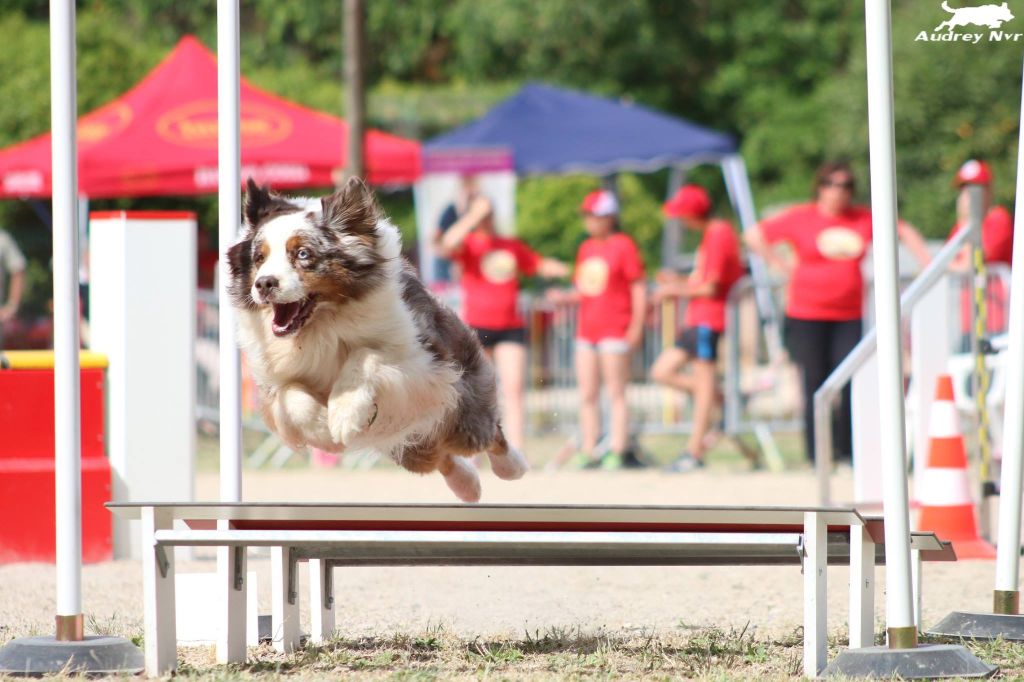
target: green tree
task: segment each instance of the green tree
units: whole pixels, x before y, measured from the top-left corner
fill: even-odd
[[[897,168],[901,215],[932,237],[945,237],[954,221],[954,192],[951,183],[957,168],[968,158],[984,158],[992,164],[995,177],[994,198],[1012,208],[1021,95],[1021,50],[1012,43],[984,41],[976,45],[914,40],[920,32],[930,30],[949,16],[935,3],[903,3],[894,10],[893,45]],[[861,39],[857,44],[848,71],[825,86],[826,99],[834,104],[835,113],[825,147],[829,154],[853,159],[862,178],[867,178],[867,116],[865,48]]]

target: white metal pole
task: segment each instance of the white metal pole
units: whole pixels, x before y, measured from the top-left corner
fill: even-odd
[[[908,648],[916,645],[916,629],[913,617],[909,536],[909,519],[905,448],[903,379],[901,353],[896,225],[897,217],[890,8],[889,0],[865,0],[871,201],[873,217],[876,324],[878,341],[880,433],[882,439],[887,595],[887,627],[890,648]]]
[[[239,28],[238,0],[218,0],[217,10],[218,102],[218,177],[219,199],[219,244],[221,267],[219,294],[220,403],[219,408],[220,434],[220,499],[224,502],[241,502],[242,443],[241,438],[241,373],[234,311],[227,293],[229,274],[226,252],[236,241],[241,217],[240,196],[240,123]]]
[[[219,201],[219,245],[221,256],[221,272],[219,292],[220,420],[220,497],[222,502],[240,502],[242,497],[241,378],[240,356],[236,339],[236,319],[227,291],[230,276],[226,252],[236,241],[241,217],[240,194],[240,77],[238,0],[217,0],[218,56],[218,179]],[[216,648],[217,661],[221,663],[242,662],[246,657],[246,553],[244,548],[221,547],[217,553],[218,581],[223,599]],[[219,522],[219,528],[226,529],[226,522]]]
[[[78,200],[77,195],[75,6],[73,0],[50,0],[51,112],[52,146],[53,255],[55,383],[55,455],[57,607],[57,640],[76,641],[82,639],[81,579],[81,518],[79,324],[78,289]]]
[[[996,613],[1019,613],[1019,555],[1021,524],[1022,485],[1024,485],[1024,388],[1024,294],[1024,92],[1022,92],[1021,127],[1019,133],[1013,250],[1017,265],[1011,272],[1010,311],[1006,390],[1003,426],[1004,432],[994,604]]]

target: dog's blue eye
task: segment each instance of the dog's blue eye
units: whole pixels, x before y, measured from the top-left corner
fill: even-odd
[[[300,248],[297,253],[297,257],[301,260],[307,260],[311,257],[311,253],[308,249],[304,248]]]

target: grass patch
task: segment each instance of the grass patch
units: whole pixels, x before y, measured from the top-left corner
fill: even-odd
[[[417,634],[393,634],[353,638],[338,638],[320,645],[307,645],[293,655],[281,655],[267,645],[249,649],[249,660],[243,665],[218,666],[212,647],[179,648],[179,679],[249,682],[255,680],[321,680],[346,679],[430,682],[437,680],[560,680],[623,679],[653,681],[684,679],[719,680],[796,680],[802,678],[802,637],[799,628],[784,636],[760,639],[752,630],[708,628],[659,632],[613,632],[559,627],[527,632],[521,637],[463,639],[442,627],[435,626]],[[992,642],[963,642],[979,658],[1000,667],[1003,679],[1024,678],[1024,645],[996,640]],[[829,637],[830,660],[846,645],[845,637]],[[925,636],[923,642],[943,641]],[[59,675],[55,679],[79,679]]]
[[[759,640],[748,630],[703,629],[685,633],[614,633],[576,628],[553,628],[524,633],[522,637],[463,639],[438,626],[420,634],[336,639],[321,645],[307,646],[292,656],[282,656],[268,646],[250,649],[250,660],[243,666],[218,667],[213,661],[213,650],[189,650],[179,669],[179,677],[191,679],[311,679],[344,678],[404,680],[472,679],[481,680],[629,679],[654,680],[689,678],[732,680],[800,678],[801,652],[799,637]]]

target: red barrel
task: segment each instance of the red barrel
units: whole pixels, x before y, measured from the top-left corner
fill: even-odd
[[[38,561],[52,563],[55,559],[55,435],[53,354],[49,351],[10,351],[2,355],[0,374],[0,563]],[[112,556],[112,519],[103,504],[111,499],[111,469],[105,451],[104,389],[106,358],[98,353],[81,352],[81,413],[82,527],[83,561],[88,563],[110,560]]]

